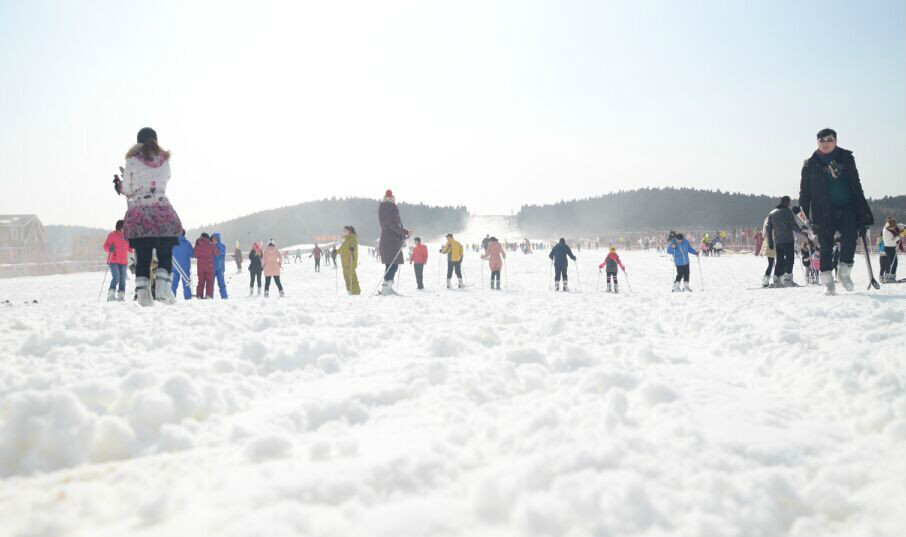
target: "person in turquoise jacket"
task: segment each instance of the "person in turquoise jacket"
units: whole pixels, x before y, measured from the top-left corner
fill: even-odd
[[[212,241],[216,248],[217,254],[214,260],[214,267],[215,277],[221,299],[227,299],[228,297],[225,281],[225,265],[226,247],[223,243],[219,232],[212,233]]]
[[[176,292],[181,280],[182,280],[184,299],[189,301],[193,296],[190,280],[182,278],[183,274],[187,276],[191,275],[191,259],[195,257],[193,245],[185,238],[184,230],[178,239],[177,244],[173,246],[172,254],[174,264],[179,266],[175,267],[172,276],[173,280],[172,285],[172,290],[175,296]]]
[[[690,277],[689,262],[689,254],[698,256],[698,253],[684,237],[681,233],[675,235],[668,245],[666,251],[673,256],[673,260],[676,267],[677,273],[673,288],[673,292],[686,291],[692,291],[689,282]],[[683,289],[679,288],[681,280],[683,283]]]

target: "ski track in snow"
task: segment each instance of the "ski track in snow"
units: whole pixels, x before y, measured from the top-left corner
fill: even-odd
[[[578,251],[582,274],[570,269],[575,294],[549,294],[547,253],[509,255],[509,293],[482,289],[477,254],[467,253],[466,276],[477,285],[461,292],[437,291],[437,245],[431,245],[425,293],[416,293],[411,267],[402,269],[402,298],[353,297],[335,296],[333,268],[314,274],[310,263],[289,265],[283,274],[287,299],[246,298],[248,273],[229,275],[230,301],[182,302],[173,308],[97,303],[100,273],[0,280],[0,333],[0,535],[33,536],[211,535],[410,536],[440,535],[691,536],[903,536],[906,474],[906,370],[904,364],[906,285],[867,292],[864,260],[856,260],[856,292],[825,298],[818,287],[783,290],[744,290],[759,283],[765,260],[746,255],[703,259],[704,291],[693,260],[693,293],[670,293],[672,263],[656,253],[623,252],[634,294],[621,273],[621,295],[594,292],[596,269],[607,251]],[[365,294],[375,288],[383,268],[365,254],[358,274]]]

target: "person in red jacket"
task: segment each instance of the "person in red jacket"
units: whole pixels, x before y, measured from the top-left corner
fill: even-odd
[[[625,268],[621,262],[615,247],[611,246],[610,251],[604,262],[599,265],[599,271],[606,268],[607,288],[607,292],[611,292],[618,293],[617,267],[625,272]]]
[[[426,246],[422,242],[420,237],[414,237],[415,246],[410,258],[410,264],[414,265],[415,274],[417,283],[417,289],[422,290],[424,289],[423,280],[424,267],[427,262],[428,256],[428,251]]]
[[[214,288],[215,266],[214,260],[217,255],[217,250],[207,233],[202,233],[195,245],[194,251],[197,262],[198,281],[196,295],[198,299],[202,299],[206,298],[213,299]]]
[[[108,291],[107,301],[124,301],[125,293],[126,270],[129,262],[128,257],[128,253],[133,251],[125,237],[123,229],[124,225],[124,220],[118,220],[115,225],[115,231],[110,232],[103,246],[107,254],[107,263],[109,267],[111,275],[111,282]]]

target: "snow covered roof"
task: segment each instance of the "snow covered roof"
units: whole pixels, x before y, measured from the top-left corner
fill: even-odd
[[[0,215],[0,226],[24,226],[39,218],[35,215]]]

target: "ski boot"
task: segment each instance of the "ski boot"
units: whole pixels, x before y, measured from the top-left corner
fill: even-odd
[[[136,289],[136,301],[143,307],[149,307],[154,305],[154,301],[151,295],[150,282],[148,277],[137,277],[135,281]]]
[[[799,286],[793,279],[793,278],[792,274],[786,274],[782,276],[782,282],[784,287],[799,287]]]
[[[117,292],[117,301],[120,302],[124,302],[125,300],[125,290],[121,290]]]
[[[772,287],[775,288],[779,288],[783,287],[783,283],[781,277],[774,274],[772,282]]]
[[[107,302],[114,302],[116,299],[116,290],[112,288],[108,289],[107,300]]]
[[[155,272],[155,300],[171,306],[176,303],[176,299],[172,291],[172,276],[166,269],[158,268]]]
[[[385,280],[379,293],[382,296],[391,296],[399,294],[392,288],[393,282],[391,281],[387,281]]]
[[[672,292],[679,292],[681,291],[680,284],[679,282],[674,282],[672,290]]]
[[[562,291],[568,293],[569,291],[568,286],[568,282],[564,281]]]
[[[692,290],[688,281],[684,281],[683,284],[683,291],[690,292],[692,292]]]
[[[762,279],[762,288],[766,288],[770,287],[770,276],[765,275]]]
[[[249,295],[247,296],[252,297],[254,294],[254,287],[250,287]]]
[[[284,298],[285,296],[284,291],[282,290],[279,291],[279,296],[280,298]]]
[[[446,282],[446,288],[448,289],[452,289],[451,279],[447,279]]]
[[[265,290],[264,293],[264,298],[269,298],[269,290]]]
[[[262,290],[260,286],[258,287],[257,288],[257,296],[261,296],[262,294]]]
[[[833,274],[830,270],[825,272],[821,272],[819,277],[821,282],[825,285],[825,295],[830,296],[836,295],[835,283],[835,279]]]
[[[612,293],[612,283],[609,281],[608,280],[606,287],[606,292],[610,293],[611,291]]]
[[[614,281],[613,288],[613,293],[616,294],[618,293],[618,284],[615,282]]]
[[[845,290],[849,292],[853,291],[854,285],[851,276],[851,272],[854,264],[848,264],[840,262],[838,270],[838,274],[841,282]]]
[[[461,289],[465,287],[462,279],[460,279],[462,278],[458,279],[458,284],[457,288]]]
[[[555,281],[555,286],[554,288],[555,292],[559,292],[560,290],[560,283],[558,280],[556,283]]]

